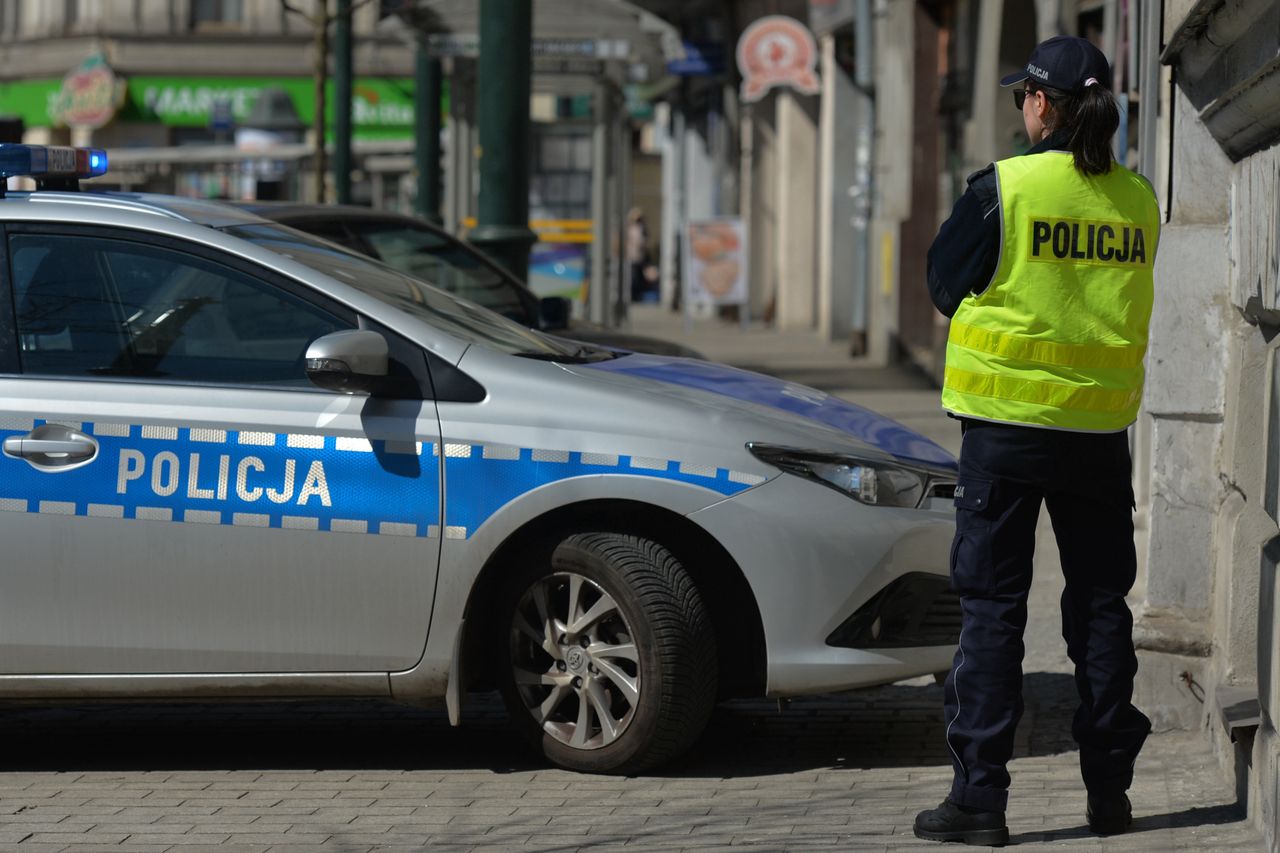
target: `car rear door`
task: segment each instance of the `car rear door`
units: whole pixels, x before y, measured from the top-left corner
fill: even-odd
[[[412,667],[424,648],[439,553],[438,420],[429,393],[397,399],[344,395],[321,390],[306,381],[303,356],[309,343],[323,334],[370,323],[311,289],[231,255],[184,241],[121,229],[7,225],[0,262],[0,439],[0,539],[6,551],[0,570],[0,673],[203,673],[384,671]],[[423,352],[392,335],[392,357],[427,390]]]

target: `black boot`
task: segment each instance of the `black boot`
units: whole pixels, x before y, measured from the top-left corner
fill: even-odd
[[[1008,842],[1009,835],[1003,811],[980,810],[957,805],[948,799],[943,801],[937,808],[920,812],[915,820],[914,831],[917,838],[944,842],[957,841],[972,845],[1003,846]]]
[[[1089,829],[1096,834],[1105,835],[1122,834],[1128,830],[1132,822],[1132,812],[1131,803],[1125,793],[1108,795],[1098,795],[1090,794],[1087,799],[1087,821]]]

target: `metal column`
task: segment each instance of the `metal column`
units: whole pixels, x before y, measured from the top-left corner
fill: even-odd
[[[338,0],[335,24],[334,53],[334,118],[333,137],[334,153],[332,167],[336,201],[340,204],[351,203],[353,66],[352,7],[352,0]]]
[[[974,59],[971,119],[968,124],[965,148],[970,167],[979,168],[998,156],[999,149],[995,132],[997,94],[1001,94],[996,84],[1000,75],[999,66],[1004,0],[979,0],[978,29]]]
[[[679,106],[668,106],[668,121],[665,127],[662,144],[663,158],[663,205],[662,238],[660,249],[661,299],[664,305],[674,308],[677,303],[682,261],[680,247],[685,215],[683,199],[684,187],[684,116]]]
[[[441,61],[428,54],[426,37],[419,34],[415,46],[414,105],[415,109],[415,168],[417,175],[417,193],[416,210],[419,216],[436,223],[441,222],[441,155],[440,144],[441,122]]]
[[[854,355],[867,353],[869,328],[868,324],[872,257],[870,232],[873,207],[873,183],[875,126],[873,32],[874,24],[870,0],[857,0],[855,11],[855,79],[858,129],[855,144],[855,180],[851,192],[854,203],[853,228],[856,260],[854,270],[852,310],[850,321],[850,349]]]
[[[448,164],[445,191],[445,227],[455,233],[462,228],[464,220],[471,216],[474,194],[473,180],[474,166],[474,89],[471,63],[454,57],[450,74],[450,114],[447,129]]]
[[[532,71],[532,0],[480,0],[479,119],[481,179],[477,226],[469,237],[522,280],[527,279],[529,250],[537,238],[528,225],[529,200],[530,102]]]
[[[630,302],[630,266],[625,253],[629,223],[627,217],[632,205],[631,184],[631,160],[630,135],[627,131],[629,118],[624,104],[619,104],[614,113],[613,133],[614,167],[612,171],[613,182],[613,222],[617,251],[611,253],[614,257],[616,292],[615,308],[611,319],[614,326],[625,323]]]
[[[594,322],[604,324],[608,322],[610,313],[610,251],[613,234],[610,205],[609,176],[613,165],[611,161],[611,136],[613,105],[609,81],[602,77],[597,80],[593,101],[592,157],[592,205],[593,238],[591,248],[591,277],[588,302],[588,318]]]

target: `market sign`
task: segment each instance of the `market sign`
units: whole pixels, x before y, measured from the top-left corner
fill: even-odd
[[[42,80],[40,81],[22,81],[0,82],[0,114],[22,118],[26,127],[44,127],[53,126],[55,122],[50,115],[61,89],[61,80]]]
[[[787,16],[775,15],[760,18],[747,27],[738,41],[737,50],[737,63],[742,76],[741,97],[744,102],[758,101],[769,90],[778,86],[789,86],[804,94],[818,94],[819,86],[815,70],[817,59],[817,47],[812,33],[800,22]]]
[[[115,116],[120,121],[161,123],[167,126],[206,128],[226,122],[228,110],[232,124],[239,124],[247,117],[260,92],[271,85],[282,88],[290,95],[301,121],[310,126],[314,116],[314,84],[310,78],[256,77],[176,77],[134,76],[122,83],[126,95]],[[357,78],[353,84],[353,122],[357,139],[407,139],[413,137],[413,80],[400,78]],[[28,128],[58,126],[63,96],[63,82],[58,80],[0,82],[0,115],[21,117]],[[447,80],[442,108],[447,115]],[[335,103],[331,88],[328,101],[329,111]]]
[[[102,54],[95,54],[67,74],[48,108],[48,113],[54,124],[78,128],[98,129],[111,121],[124,101],[126,86],[108,66]]]
[[[229,110],[232,121],[239,125],[246,119],[259,95],[268,86],[280,87],[289,95],[302,122],[310,127],[314,118],[314,83],[305,78],[158,77],[137,76],[129,80],[129,104],[122,116],[135,121],[150,121],[172,126],[208,127],[219,110]],[[357,139],[412,137],[414,120],[413,87],[410,79],[358,78],[353,82],[352,118]],[[335,104],[331,88],[327,104],[330,112]]]

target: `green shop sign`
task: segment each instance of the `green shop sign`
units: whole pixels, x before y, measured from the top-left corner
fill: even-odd
[[[22,118],[26,126],[51,126],[56,122],[50,117],[56,113],[57,101],[62,85],[62,80],[0,82],[0,115]]]
[[[306,78],[219,77],[171,77],[135,76],[127,79],[125,102],[116,117],[120,121],[154,122],[176,127],[209,127],[218,104],[226,103],[234,121],[238,123],[247,117],[259,93],[268,86],[278,87],[289,93],[301,121],[309,127],[314,119],[314,82]],[[413,131],[413,88],[411,79],[379,78],[357,78],[353,85],[353,120],[357,137],[367,139],[411,138]],[[58,123],[53,117],[62,80],[0,82],[0,115],[20,116],[28,126],[50,126]],[[331,81],[327,101],[330,122],[332,118],[333,97]]]

